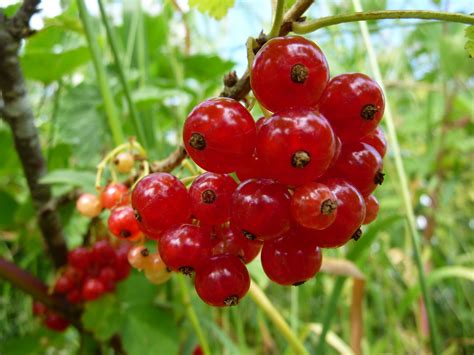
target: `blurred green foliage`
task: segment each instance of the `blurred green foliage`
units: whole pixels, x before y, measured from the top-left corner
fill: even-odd
[[[385,22],[369,24],[387,89],[386,96],[395,114],[397,129],[423,245],[423,255],[445,354],[469,354],[474,351],[473,284],[474,256],[473,248],[474,210],[473,166],[474,150],[474,62],[466,53],[464,47],[473,55],[473,28],[457,24]],[[75,5],[72,1],[58,17],[46,20],[44,29],[27,41],[22,51],[21,58],[50,172],[42,181],[53,185],[56,196],[78,187],[86,191],[94,191],[95,165],[113,145],[87,44]],[[158,13],[149,13],[133,0],[124,0],[119,20],[114,26],[127,79],[150,146],[149,154],[152,160],[165,158],[180,142],[180,130],[187,113],[199,102],[220,92],[222,76],[235,64],[216,53],[202,53],[196,43],[214,40],[203,36],[198,25],[203,18],[193,10],[182,14],[168,1],[162,1]],[[363,305],[363,352],[369,354],[394,353],[420,353],[428,349],[425,326],[420,316],[418,283],[410,243],[402,214],[400,189],[389,150],[386,160],[386,181],[376,194],[381,204],[379,220],[364,231],[364,236],[359,242],[337,250],[326,250],[325,257],[352,259],[366,277]],[[101,342],[116,333],[121,334],[124,348],[131,354],[190,353],[198,341],[185,315],[176,281],[157,287],[149,284],[141,274],[135,273],[113,294],[87,305],[82,319],[85,327]],[[45,255],[27,188],[8,127],[0,121],[1,160],[0,168],[0,254],[49,283],[54,277],[51,264]],[[210,340],[213,352],[233,354],[282,353],[288,345],[249,298],[244,299],[238,309],[210,309],[193,295],[192,302]],[[72,353],[82,347],[79,335],[74,329],[58,334],[45,330],[31,314],[31,299],[5,282],[0,283],[0,354]],[[310,323],[319,323],[337,277],[325,272],[298,289],[288,289],[267,282],[257,261],[249,266],[253,277],[298,334]],[[353,71],[370,72],[357,23],[322,29],[311,36],[326,53],[333,75]],[[119,109],[121,126],[128,137],[136,135],[104,30],[98,17],[93,19],[115,103]],[[351,282],[345,282],[341,297],[333,310],[335,317],[331,330],[349,345],[351,337]],[[81,243],[89,221],[76,214],[72,203],[61,210],[69,247],[75,247]],[[189,4],[216,18],[222,18],[235,1],[218,2],[192,0]],[[340,1],[328,6],[333,14],[352,11],[349,2]],[[306,340],[307,349],[314,349],[318,338],[312,332]],[[365,9],[382,9],[381,1],[365,1]],[[191,40],[189,49],[183,37],[175,34],[188,30]],[[321,5],[318,1],[310,14],[318,14]],[[253,113],[257,119],[261,114],[256,107]],[[12,14],[16,7],[10,6],[6,14]],[[245,43],[235,43],[243,52]]]

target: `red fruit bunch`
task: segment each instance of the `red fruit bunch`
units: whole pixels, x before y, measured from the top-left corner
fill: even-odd
[[[127,259],[127,256],[131,246],[128,242],[123,242],[112,244],[108,239],[102,239],[97,241],[89,247],[79,247],[70,251],[68,255],[68,263],[62,270],[56,279],[52,289],[53,294],[65,297],[71,304],[80,304],[98,299],[104,294],[115,290],[115,284],[121,281],[128,277],[131,269]],[[44,306],[35,302],[33,305],[33,313],[36,315],[45,316],[44,323],[50,329],[61,331],[65,329],[69,323],[58,314],[47,309]],[[45,312],[41,311],[42,306],[45,308]]]
[[[379,205],[372,193],[383,180],[383,159],[386,149],[386,141],[378,124],[384,112],[384,98],[381,88],[368,76],[359,73],[341,74],[330,79],[328,64],[322,51],[316,44],[302,37],[271,38],[256,54],[251,73],[251,88],[260,105],[274,114],[255,122],[248,109],[231,98],[212,98],[196,106],[187,117],[183,129],[183,139],[186,150],[193,161],[206,172],[194,179],[189,189],[176,177],[167,173],[153,173],[139,181],[132,192],[131,202],[141,231],[148,237],[157,241],[160,259],[169,270],[195,275],[195,289],[203,301],[214,306],[236,305],[249,289],[250,280],[246,265],[261,252],[261,262],[266,275],[280,285],[299,285],[315,276],[321,266],[322,259],[321,248],[335,248],[360,237],[360,227],[375,220]],[[146,268],[147,262],[139,250],[131,258]]]

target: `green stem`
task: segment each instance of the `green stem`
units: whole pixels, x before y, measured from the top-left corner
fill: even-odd
[[[322,330],[319,339],[318,345],[315,353],[320,355],[324,354],[326,345],[326,336],[329,331],[331,322],[335,313],[339,299],[341,295],[344,284],[346,277],[337,277],[330,296],[329,297],[329,302],[325,306],[325,310],[322,321]]]
[[[299,318],[298,316],[299,310],[299,297],[298,299],[299,288],[297,287],[292,287],[291,290],[291,296],[290,323],[291,327],[294,332],[298,332],[298,328],[299,326],[298,322]]]
[[[269,34],[269,38],[272,38],[278,36],[280,31],[281,26],[283,21],[285,0],[277,0],[277,2],[273,24],[271,30]]]
[[[251,282],[249,293],[250,297],[252,298],[259,308],[261,308],[276,327],[292,348],[295,354],[308,354],[308,352],[296,334],[292,332],[291,328],[288,325],[281,314],[279,312],[273,305],[262,290],[252,281]]]
[[[119,77],[129,109],[130,114],[137,136],[138,140],[148,148],[149,147],[138,113],[134,104],[131,97],[131,93],[130,88],[126,79],[124,72],[124,67],[119,54],[117,42],[111,27],[110,22],[107,16],[102,0],[98,0],[98,3],[102,20],[103,23],[106,29],[107,36],[112,52],[116,66]]]
[[[183,275],[177,275],[177,277],[180,288],[182,298],[182,302],[185,308],[188,317],[198,337],[200,345],[205,355],[211,355],[210,348],[208,342],[200,325],[198,318],[194,309],[192,305],[191,300],[189,294],[189,289],[186,283],[185,276]]]
[[[404,167],[392,112],[387,98],[385,108],[385,118],[390,146],[393,153],[397,173],[402,194],[402,198],[406,217],[408,223],[414,256],[418,272],[420,286],[422,291],[423,298],[427,311],[430,335],[431,348],[434,355],[440,354],[438,334],[436,328],[436,320],[432,302],[425,277],[425,273],[421,254],[421,250],[418,232],[416,226],[415,216],[412,204],[407,176]],[[383,84],[380,68],[370,37],[366,22],[359,23],[368,55],[371,68],[374,74],[375,79],[381,86],[385,92]],[[363,9],[359,0],[353,0],[356,11]],[[474,24],[474,17],[471,16],[470,24]]]
[[[116,107],[114,102],[112,93],[108,85],[108,81],[105,69],[103,63],[103,58],[92,28],[92,21],[85,5],[84,0],[77,0],[80,18],[84,27],[96,74],[105,108],[109,126],[112,134],[115,145],[119,145],[124,142],[124,135],[121,124],[119,120]]]
[[[313,32],[321,28],[344,23],[371,20],[398,19],[418,19],[435,20],[468,24],[474,25],[474,16],[458,13],[418,10],[386,10],[382,11],[374,11],[362,12],[362,11],[351,14],[345,14],[320,18],[310,21],[300,22],[293,22],[292,27],[293,33],[302,34]]]

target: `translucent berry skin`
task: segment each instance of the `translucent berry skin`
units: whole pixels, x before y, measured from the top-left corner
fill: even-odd
[[[330,171],[333,176],[343,178],[349,182],[364,196],[368,196],[375,190],[377,186],[382,184],[384,175],[382,172],[383,166],[383,160],[377,151],[371,146],[367,144],[359,142],[355,142],[343,145],[341,154]]]
[[[257,256],[261,249],[263,244],[261,241],[255,240],[250,240],[241,232],[235,231],[231,226],[225,226],[218,230],[217,235],[218,242],[213,246],[213,255],[231,254],[237,256],[246,264],[250,263]]]
[[[258,52],[253,63],[251,74],[251,86],[257,100],[267,109],[272,112],[276,112],[295,107],[310,107],[316,105],[329,79],[329,70],[327,61],[321,49],[314,43],[300,36],[279,37],[269,40]]]
[[[44,321],[45,326],[52,330],[59,332],[64,332],[62,331],[66,330],[69,325],[69,321],[65,319],[56,313],[51,312],[46,315],[46,317]]]
[[[145,269],[148,265],[150,261],[150,256],[151,254],[148,248],[144,246],[140,245],[134,247],[128,252],[127,259],[130,265],[135,268],[140,269]]]
[[[132,195],[132,205],[135,210],[135,215],[143,232],[148,236],[152,238],[161,234],[164,230],[173,225],[186,222],[190,217],[191,213],[190,208],[190,200],[186,188],[181,181],[172,175],[167,173],[153,173],[141,179],[134,189]]]
[[[250,285],[250,278],[247,269],[238,257],[234,255],[227,254],[210,257],[200,268],[196,270],[195,285],[196,292],[203,301],[209,305],[218,307],[222,307],[236,305],[245,295],[249,289]]]
[[[293,219],[300,225],[309,228],[321,230],[326,228],[334,222],[337,214],[337,201],[336,197],[326,185],[320,183],[312,182],[299,186],[294,192],[291,201],[291,211]]]
[[[384,111],[384,96],[382,90],[379,85],[365,74],[357,73],[348,73],[333,77],[329,82],[318,104],[321,113],[327,118],[342,141],[351,141],[358,140],[374,130],[377,126],[382,118]]]
[[[362,196],[353,185],[342,179],[329,179],[322,182],[333,192],[337,199],[337,213],[335,221],[327,228],[323,230],[317,230],[300,227],[296,228],[296,233],[303,236],[307,236],[313,239],[318,246],[328,248],[336,248],[341,246],[348,242],[361,225],[365,217],[366,211],[364,200]]]
[[[231,219],[231,224],[238,230],[242,232],[250,239],[268,240],[279,236],[288,230],[290,225],[290,194],[285,186],[268,179],[253,179],[242,182],[235,191],[232,198]]]
[[[93,218],[97,216],[101,213],[102,209],[102,205],[98,197],[96,195],[85,193],[80,196],[76,202],[76,207],[79,213],[87,217]]]
[[[235,100],[227,98],[214,98],[203,102],[194,108],[185,121],[183,129],[183,139],[187,151],[195,163],[205,170],[217,173],[229,173],[235,171],[240,161],[251,155],[255,147],[256,132],[255,123],[252,117],[245,107]]]
[[[121,153],[120,153],[115,157],[113,162],[116,170],[121,173],[129,173],[132,169],[134,165],[134,160],[135,160],[132,154],[128,152],[123,152]]]
[[[208,172],[203,174],[194,180],[189,190],[190,200],[191,198],[192,213],[194,217],[207,224],[217,225],[227,221],[230,217],[230,210],[232,194],[237,187],[237,183],[229,175],[212,173]]]
[[[142,234],[137,221],[135,217],[135,213],[133,209],[130,205],[118,207],[112,210],[108,220],[108,227],[110,232],[115,236],[121,239],[132,241],[134,241],[140,238]]]
[[[130,201],[129,193],[129,189],[124,184],[118,183],[109,183],[104,190],[100,195],[100,199],[103,207],[107,209],[112,209],[119,206],[127,205]]]
[[[293,185],[298,185],[315,180],[325,172],[330,164],[335,154],[336,140],[333,132],[327,120],[316,111],[304,108],[279,112],[266,120],[258,134],[257,154],[268,169],[270,176],[284,184]]]
[[[94,300],[98,298],[106,291],[103,283],[99,280],[95,278],[91,278],[87,280],[86,280],[83,286],[82,291],[82,296],[86,301],[90,301]]]
[[[320,269],[322,261],[322,256],[320,248],[310,238],[295,234],[292,230],[290,232],[279,238],[266,242],[262,248],[261,259],[263,269],[268,278],[277,283],[286,286],[293,285],[297,286],[312,278]]]
[[[159,254],[166,265],[173,271],[180,271],[186,274],[190,274],[205,260],[212,255],[212,243],[210,235],[198,226],[187,224],[184,224],[172,227],[165,232],[162,236],[159,243]]]
[[[170,279],[172,275],[171,271],[169,271],[167,267],[158,253],[150,254],[150,260],[145,269],[144,270],[145,277],[153,284],[160,284],[164,283]]]
[[[374,221],[377,217],[379,210],[380,206],[378,201],[374,195],[368,195],[370,196],[364,198],[366,207],[366,215],[364,220],[362,224],[366,225],[369,224]]]
[[[376,129],[361,139],[361,142],[369,145],[376,149],[383,159],[385,155],[387,150],[387,142],[385,136],[381,127],[377,127]]]

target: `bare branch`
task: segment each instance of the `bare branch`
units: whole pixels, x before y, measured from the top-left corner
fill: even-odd
[[[38,212],[37,216],[40,229],[56,268],[64,265],[67,260],[67,251],[60,219],[52,200],[51,190],[49,186],[40,183],[40,178],[46,174],[46,165],[41,148],[40,141],[32,109],[28,96],[24,78],[20,66],[18,55],[21,39],[25,37],[28,31],[30,18],[37,11],[37,7],[40,1],[36,0],[25,0],[23,4],[12,19],[5,19],[1,14],[0,29],[0,91],[3,101],[2,116],[11,128],[16,150],[19,156],[32,198],[34,205]]]
[[[19,40],[30,36],[36,32],[29,27],[29,22],[32,16],[40,11],[38,7],[41,1],[42,0],[24,0],[20,8],[9,22],[8,25],[8,31],[15,39]]]

